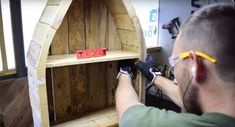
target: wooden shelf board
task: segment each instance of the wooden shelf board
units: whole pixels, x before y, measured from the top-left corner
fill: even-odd
[[[116,108],[107,108],[109,109],[102,110],[88,115],[84,117],[67,122],[53,126],[54,127],[111,127],[118,126],[118,118],[117,113],[115,109]]]
[[[92,63],[105,62],[110,61],[121,60],[130,59],[134,59],[139,58],[140,54],[138,53],[128,51],[118,50],[116,51],[107,51],[106,56],[98,57],[94,58],[78,59],[77,59],[75,54],[70,54],[56,55],[48,56],[48,59],[46,65],[47,68],[57,67],[73,65],[83,64]]]

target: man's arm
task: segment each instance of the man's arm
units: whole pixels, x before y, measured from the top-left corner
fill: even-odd
[[[154,85],[161,90],[168,96],[169,96],[172,101],[176,104],[183,109],[184,109],[183,106],[184,108],[182,100],[180,93],[180,90],[178,86],[172,81],[166,78],[161,76],[157,76],[155,80],[154,81]]]
[[[134,105],[142,104],[138,101],[138,97],[132,85],[131,80],[128,76],[129,75],[123,74],[121,74],[119,78],[119,82],[116,92],[116,107],[118,114],[120,120],[122,116],[125,111],[130,107]]]
[[[157,69],[151,61],[146,61],[146,63],[140,60],[136,62],[136,64],[139,69],[149,82],[155,84],[156,87],[163,91],[163,93],[164,93],[171,98],[171,100],[183,109],[184,109],[183,106],[182,100],[180,94],[179,87],[172,81],[166,78],[161,76],[162,74],[159,69]]]

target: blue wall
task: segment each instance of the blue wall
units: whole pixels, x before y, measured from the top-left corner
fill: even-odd
[[[161,28],[163,24],[164,24],[168,22],[174,18],[179,16],[181,23],[189,16],[190,16],[192,10],[196,10],[198,8],[195,8],[191,7],[191,0],[160,0],[159,11],[159,38],[158,42],[160,47],[161,47],[161,51],[156,53],[157,52],[152,53],[158,64],[167,64],[168,62],[168,57],[171,55],[173,46],[172,40],[170,39],[171,37],[167,30],[164,30]],[[206,5],[210,3],[214,3],[216,0],[205,0],[201,0],[201,5]],[[216,1],[221,2],[230,2],[233,0],[218,0]]]

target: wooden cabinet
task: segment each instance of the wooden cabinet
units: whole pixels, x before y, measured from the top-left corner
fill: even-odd
[[[116,112],[114,107],[115,91],[118,81],[115,79],[118,72],[118,63],[123,60],[127,61],[133,65],[136,60],[144,58],[145,49],[145,45],[141,28],[130,0],[48,0],[47,4],[35,29],[29,49],[27,57],[28,63],[28,72],[30,99],[33,115],[35,127],[62,126],[118,126],[118,121]],[[97,48],[107,48],[107,55],[101,57],[82,59],[77,59],[74,53],[78,50],[85,49],[95,49]],[[133,83],[141,101],[144,101],[144,89],[142,75],[134,68],[135,76]]]

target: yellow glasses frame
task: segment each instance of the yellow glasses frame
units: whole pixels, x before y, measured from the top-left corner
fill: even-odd
[[[173,69],[176,64],[177,63],[181,60],[183,60],[189,57],[190,52],[183,52],[185,53],[181,53],[179,56],[173,57],[174,56],[169,57],[168,61],[169,59],[169,63],[171,67],[172,72],[173,70]],[[200,52],[195,52],[196,55],[201,57],[213,63],[215,63],[218,61],[216,59],[204,53]]]

